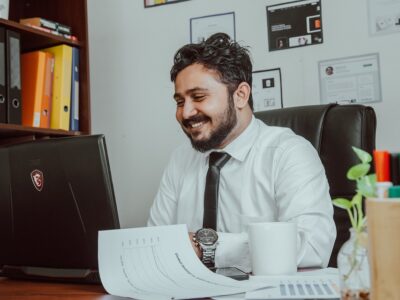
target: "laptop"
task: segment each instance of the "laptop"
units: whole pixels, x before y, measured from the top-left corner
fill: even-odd
[[[92,135],[40,140],[0,148],[0,266],[4,277],[96,283],[100,282],[98,273],[97,248],[99,230],[116,229],[120,228],[104,135]]]

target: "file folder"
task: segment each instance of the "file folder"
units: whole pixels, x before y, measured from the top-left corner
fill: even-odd
[[[16,124],[21,124],[21,80],[20,52],[20,34],[11,30],[6,30],[6,87],[7,93],[6,99],[7,113],[7,123]]]
[[[46,56],[45,73],[43,92],[41,112],[40,127],[43,128],[50,128],[51,111],[52,97],[53,80],[54,74],[54,55],[48,52],[44,52]]]
[[[70,130],[74,131],[78,131],[79,129],[79,49],[73,46],[72,51],[72,68],[71,91],[71,102],[70,125]]]
[[[54,56],[54,71],[52,95],[52,102],[50,124],[50,128],[57,129],[69,130],[71,94],[72,52],[72,47],[65,45],[60,45],[44,49],[44,51],[52,53]]]
[[[21,61],[22,71],[21,76],[23,89],[22,90],[22,97],[23,101],[22,112],[22,124],[25,126],[49,128],[49,108],[51,92],[51,86],[50,86],[52,78],[48,78],[52,76],[51,65],[52,54],[42,51],[33,51],[35,52],[26,53],[21,56]]]
[[[6,68],[5,64],[6,60],[5,53],[6,48],[5,45],[5,29],[2,27],[0,27],[0,123],[6,123],[6,115],[7,117],[6,108]]]

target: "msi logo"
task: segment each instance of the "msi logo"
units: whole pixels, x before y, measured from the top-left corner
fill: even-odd
[[[34,186],[39,192],[42,191],[44,182],[44,177],[42,171],[36,169],[31,172],[31,178]]]

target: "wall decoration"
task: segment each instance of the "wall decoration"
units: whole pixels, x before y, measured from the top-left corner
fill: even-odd
[[[190,0],[144,0],[144,7],[146,8],[158,6],[167,4],[171,4],[179,2],[188,1]]]
[[[197,43],[202,41],[206,39],[213,34],[218,32],[222,32],[227,34],[232,38],[230,39],[236,40],[235,21],[235,14],[236,13],[232,12],[225,13],[205,16],[192,18],[190,20],[190,43]]]
[[[282,89],[281,72],[280,68],[275,68],[277,69],[272,69],[256,71],[253,72],[252,91],[254,112],[261,111],[276,109],[283,107],[282,93]]]
[[[369,21],[370,33],[372,35],[381,35],[383,34],[400,32],[400,0],[368,0]]]
[[[382,101],[379,59],[379,53],[375,53],[357,56],[319,61],[319,71],[320,91],[321,103],[365,103]]]
[[[323,41],[322,22],[321,9],[321,0],[301,0],[286,3],[268,6],[266,8],[268,37],[269,51],[279,50],[297,47],[307,46],[317,44],[321,44]]]

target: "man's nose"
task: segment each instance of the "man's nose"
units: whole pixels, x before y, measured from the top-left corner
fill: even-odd
[[[182,115],[183,119],[187,119],[197,114],[197,110],[193,102],[191,101],[185,101],[183,108],[183,112]]]

